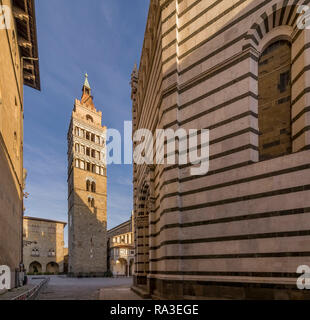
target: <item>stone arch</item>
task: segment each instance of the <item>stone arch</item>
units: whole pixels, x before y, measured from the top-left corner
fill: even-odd
[[[279,41],[287,41],[291,43],[291,95],[290,99],[291,117],[290,131],[291,139],[291,151],[296,152],[310,148],[310,118],[308,115],[309,110],[310,92],[309,74],[310,70],[310,59],[309,55],[310,45],[310,36],[308,30],[299,30],[297,26],[300,21],[301,14],[297,11],[300,5],[304,5],[303,0],[281,0],[276,3],[266,8],[265,12],[256,19],[245,36],[242,44],[243,52],[251,51],[250,66],[251,72],[257,81],[251,81],[251,90],[259,99],[258,87],[258,64],[262,54],[272,43]],[[258,99],[251,107],[254,113],[258,113]],[[253,124],[254,129],[258,128],[258,122]],[[257,143],[257,150],[260,148]]]
[[[46,266],[46,272],[49,273],[54,274],[58,274],[59,272],[59,265],[55,262],[49,262]]]
[[[287,31],[283,32],[286,26],[287,29],[292,31],[296,30],[296,25],[298,20],[298,16],[300,15],[297,11],[298,6],[303,4],[303,0],[281,0],[272,6],[269,6],[264,13],[259,16],[258,18],[253,24],[250,29],[247,33],[244,38],[243,49],[253,48],[260,52],[264,49],[261,45],[262,40],[269,34],[273,31],[273,38],[280,37],[287,33]],[[292,33],[288,36],[292,37]]]
[[[149,234],[152,232],[150,221],[154,213],[154,205],[155,201],[154,194],[154,166],[147,166],[145,169],[145,178],[142,182],[138,192],[138,197],[137,201],[135,205],[135,235],[136,251],[137,257],[135,263],[136,276],[134,280],[136,285],[142,285],[149,286],[149,273],[151,269],[151,253],[149,249],[152,244]]]
[[[112,264],[113,268],[113,270],[112,271],[115,276],[126,276],[127,274],[127,263],[126,259],[122,258],[119,258],[119,259],[115,261],[116,262]]]
[[[86,120],[92,122],[93,124],[93,117],[88,114],[86,116]]]
[[[37,261],[32,261],[34,262],[30,263],[28,272],[33,274],[42,273],[42,265]]]

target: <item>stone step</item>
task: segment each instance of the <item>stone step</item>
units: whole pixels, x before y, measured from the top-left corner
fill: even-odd
[[[131,290],[142,298],[145,299],[151,299],[151,295],[146,291],[146,285],[145,287],[139,286],[133,286],[132,285]]]

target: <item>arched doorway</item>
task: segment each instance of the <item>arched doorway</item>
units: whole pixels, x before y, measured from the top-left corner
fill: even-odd
[[[54,274],[58,274],[59,272],[59,266],[58,264],[54,262],[51,262],[47,264],[46,268],[46,272],[49,273]]]
[[[42,266],[39,262],[35,261],[33,262],[29,265],[29,273],[34,274],[42,273]]]
[[[270,44],[263,52],[259,60],[258,73],[258,90],[259,96],[258,113],[259,133],[260,131],[259,142],[259,148],[260,160],[269,159],[287,154],[292,153],[291,104],[291,43],[286,40],[278,40]]]
[[[114,274],[117,276],[126,276],[127,274],[127,261],[125,259],[121,258],[116,261],[116,262],[114,270]]]

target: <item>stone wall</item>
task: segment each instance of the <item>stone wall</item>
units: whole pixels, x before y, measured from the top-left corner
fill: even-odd
[[[151,2],[144,43],[137,79],[133,84],[133,116],[134,128],[165,129],[210,129],[210,166],[208,174],[201,176],[191,176],[190,171],[191,165],[179,165],[134,166],[134,210],[136,230],[141,218],[148,220],[143,236],[136,232],[136,255],[145,257],[147,261],[136,261],[136,271],[135,284],[147,283],[149,292],[156,295],[172,297],[207,296],[223,296],[233,298],[246,298],[261,297],[262,288],[270,288],[266,298],[278,298],[296,294],[296,269],[301,264],[310,265],[310,258],[306,248],[310,244],[309,193],[310,168],[308,163],[309,153],[309,61],[309,33],[296,28],[296,4],[306,4],[302,1],[258,1],[250,0],[233,3],[226,1],[161,0]],[[258,62],[263,51],[271,42],[288,39],[291,44],[291,101],[291,127],[292,153],[260,162],[259,138],[261,129],[259,125],[259,85]],[[148,190],[148,200],[145,204],[145,190]],[[298,291],[295,297],[302,297],[302,292]],[[276,293],[276,288],[281,288],[280,293]],[[150,271],[144,268],[147,263]],[[237,287],[249,289],[233,289]]]
[[[64,228],[67,223],[43,219],[27,217],[24,217],[23,230],[24,248],[23,252],[24,260],[24,264],[27,272],[32,272],[31,264],[38,262],[42,269],[38,272],[45,273],[47,272],[52,273],[60,273],[64,272]]]

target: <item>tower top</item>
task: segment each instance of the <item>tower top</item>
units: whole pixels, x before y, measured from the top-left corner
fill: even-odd
[[[90,89],[91,89],[89,83],[88,79],[88,75],[89,74],[85,73],[85,77],[84,86]]]
[[[88,75],[89,74],[85,73],[85,78],[84,83],[82,89],[82,95],[81,100],[82,104],[84,104],[88,107],[89,107],[94,110],[95,109],[93,101],[93,98],[91,94],[91,90],[88,79]]]

